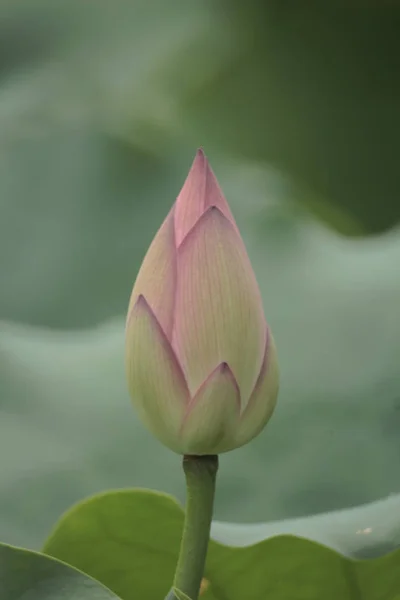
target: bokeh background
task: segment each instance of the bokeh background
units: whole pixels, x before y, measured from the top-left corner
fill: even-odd
[[[82,497],[110,488],[140,486],[166,491],[185,500],[180,458],[165,450],[139,423],[127,397],[123,368],[124,318],[131,288],[146,249],[179,191],[198,146],[203,146],[236,216],[260,285],[267,317],[277,340],[283,382],[276,414],[263,434],[248,446],[221,457],[215,519],[243,523],[271,522],[276,529],[301,517],[303,526],[334,531],[339,510],[352,508],[351,515],[364,515],[356,527],[351,519],[342,526],[344,534],[363,540],[351,549],[356,556],[374,555],[400,546],[400,209],[399,198],[400,80],[400,13],[396,3],[313,3],[170,0],[93,1],[0,1],[0,540],[37,549],[61,513]]]

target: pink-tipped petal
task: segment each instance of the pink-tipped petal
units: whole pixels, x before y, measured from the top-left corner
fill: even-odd
[[[202,385],[190,403],[181,430],[181,441],[184,454],[216,454],[229,450],[234,439],[240,414],[240,393],[233,374],[226,363],[222,363],[216,368]]]
[[[242,409],[246,405],[258,377],[264,354],[266,330],[262,303],[257,283],[242,240],[228,219],[216,208],[210,208],[200,219],[177,251],[177,285],[173,345],[178,355],[192,395],[216,365],[226,361],[232,370],[241,392]]]
[[[268,334],[264,359],[256,385],[245,410],[241,417],[236,438],[236,447],[243,445],[259,434],[271,417],[275,407],[277,399],[279,387],[279,371],[275,344],[271,333],[268,329]]]
[[[173,208],[155,236],[145,257],[136,279],[129,303],[128,314],[128,321],[131,312],[139,296],[143,295],[157,318],[166,335],[170,339],[172,332],[175,296],[176,274],[176,258],[173,213]]]
[[[221,190],[214,174],[202,149],[199,149],[194,160],[191,168],[182,189],[177,198],[175,205],[175,233],[177,246],[180,245],[188,233],[205,211],[212,206],[216,206],[232,224],[236,229],[236,225],[228,204]]]
[[[164,332],[150,307],[142,295],[140,296],[131,311],[126,332],[126,368],[129,391],[134,405],[138,411],[139,415],[148,428],[157,438],[174,451],[179,452],[178,442],[180,429],[186,408],[189,401],[189,392],[182,370],[171,346]]]

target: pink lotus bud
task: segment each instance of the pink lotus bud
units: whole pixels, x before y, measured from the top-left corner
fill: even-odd
[[[248,442],[261,431],[269,419],[276,404],[279,375],[274,341],[265,320],[260,293],[250,262],[233,216],[204,154],[199,150],[179,196],[154,239],[144,259],[131,295],[126,328],[126,363],[129,392],[141,418],[152,433],[169,448],[180,454],[216,454],[231,450]]]

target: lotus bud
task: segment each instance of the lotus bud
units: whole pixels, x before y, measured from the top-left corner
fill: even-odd
[[[152,433],[165,445],[179,454],[210,455],[232,450],[248,442],[262,430],[271,416],[276,403],[279,377],[275,345],[269,328],[265,320],[260,292],[243,242],[227,202],[202,150],[199,150],[179,196],[152,242],[140,269],[131,295],[126,326],[126,366],[129,391],[140,418]]]

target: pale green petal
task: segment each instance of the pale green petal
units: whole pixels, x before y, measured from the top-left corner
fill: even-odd
[[[243,445],[259,434],[271,417],[276,405],[279,387],[279,372],[276,348],[272,335],[269,330],[264,361],[261,369],[259,378],[253,393],[245,410],[241,417],[236,438],[236,447]]]
[[[141,419],[152,433],[162,442],[174,451],[179,452],[179,433],[187,405],[189,401],[189,393],[182,370],[165,334],[144,297],[140,296],[131,311],[126,332],[126,368],[129,391],[134,405],[138,412]]]
[[[173,209],[167,217],[154,238],[144,259],[138,274],[131,296],[128,312],[128,317],[139,296],[143,295],[157,318],[167,336],[170,337],[172,332],[176,277],[176,261],[173,214]]]
[[[234,439],[240,414],[240,396],[238,387],[232,373],[227,364],[223,363],[216,368],[200,388],[190,404],[181,431],[181,442],[184,454],[195,454],[199,455],[216,454],[223,452],[230,447]]]
[[[177,254],[177,286],[173,345],[177,352],[192,395],[217,365],[223,362],[228,363],[239,386],[243,410],[258,378],[264,354],[266,329],[261,299],[257,283],[242,240],[230,221],[216,208],[210,208],[200,219],[179,248]]]

